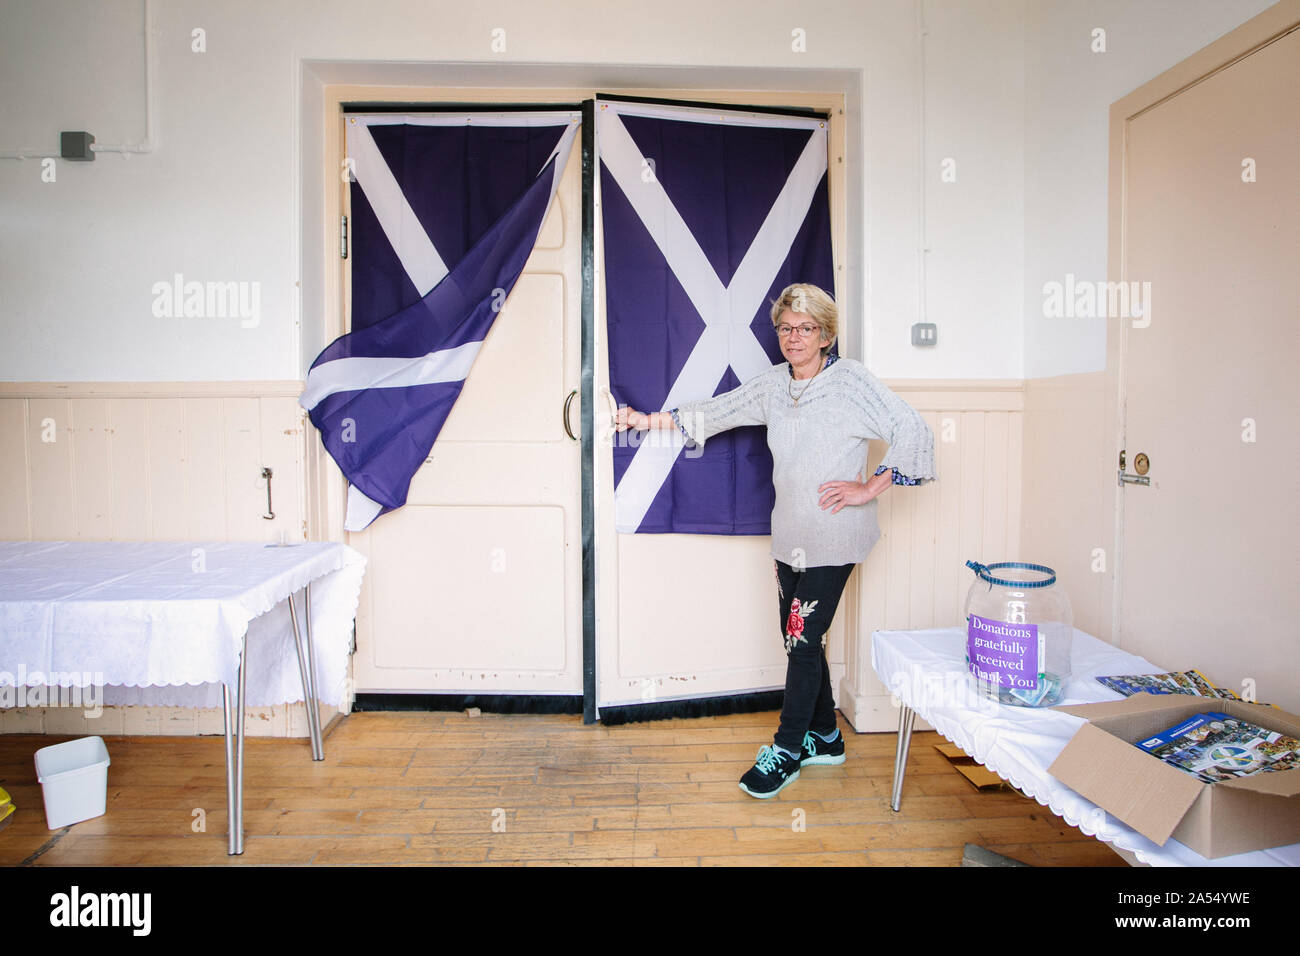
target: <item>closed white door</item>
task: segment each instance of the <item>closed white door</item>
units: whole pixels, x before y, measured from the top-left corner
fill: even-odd
[[[574,148],[531,257],[485,341],[460,396],[429,457],[412,482],[407,504],[347,540],[369,558],[358,615],[354,680],[358,693],[399,692],[544,694],[582,694],[581,535],[580,443],[567,432],[562,416],[569,396],[579,387],[581,318],[581,149]],[[568,429],[580,435],[580,396],[568,403]]]
[[[1151,307],[1143,316],[1121,320],[1123,445],[1129,475],[1145,469],[1150,485],[1124,484],[1121,494],[1122,544],[1116,623],[1119,644],[1165,667],[1202,669],[1215,682],[1294,711],[1300,706],[1300,660],[1295,637],[1300,616],[1300,554],[1293,539],[1300,524],[1300,443],[1295,434],[1300,382],[1293,365],[1300,350],[1300,187],[1300,31],[1277,40],[1136,116],[1128,123],[1125,178],[1123,279],[1150,283]]]
[[[601,176],[597,175],[596,211],[595,378],[597,393],[597,453],[594,470],[597,574],[597,704],[604,708],[772,690],[784,687],[787,663],[780,622],[770,535],[617,533],[614,470],[611,443],[618,439],[612,429],[613,400],[610,390],[609,340],[607,335]],[[843,601],[828,635],[834,687],[839,688],[847,603]],[[741,106],[736,112],[718,111],[713,120],[780,122],[773,116],[747,117]],[[838,156],[840,130],[827,119],[829,151]],[[603,149],[599,101],[596,106],[596,144],[598,156]],[[843,326],[838,348],[843,355],[851,345],[851,330]],[[839,189],[837,163],[831,162],[831,194]],[[652,443],[663,439],[652,432],[631,439]],[[718,101],[719,93],[700,93],[696,99]],[[834,245],[840,241],[836,227],[832,226]]]

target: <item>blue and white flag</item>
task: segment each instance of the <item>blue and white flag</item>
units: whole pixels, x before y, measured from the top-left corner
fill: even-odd
[[[580,123],[580,112],[450,116],[384,115],[348,118],[347,149],[355,177],[351,192],[354,249],[352,330],[325,349],[312,365],[300,402],[321,434],[323,443],[350,483],[346,530],[361,531],[380,514],[404,505],[412,478],[427,457],[462,388],[479,349],[529,257],[564,170]]]
[[[597,100],[596,138],[601,167],[602,222],[611,390],[616,401],[650,413],[731,390],[784,360],[770,318],[771,303],[786,286],[801,281],[834,292],[827,172],[827,130],[823,120]],[[762,426],[735,429],[709,439],[699,456],[683,455],[684,437],[664,431],[635,444],[616,442],[614,452],[616,527],[619,532],[769,534],[773,503],[772,462]]]

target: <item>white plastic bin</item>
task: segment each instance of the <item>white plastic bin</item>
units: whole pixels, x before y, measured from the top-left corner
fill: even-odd
[[[102,815],[106,812],[107,772],[110,760],[103,738],[93,735],[36,750],[35,763],[38,779],[41,783],[48,828],[53,830]]]

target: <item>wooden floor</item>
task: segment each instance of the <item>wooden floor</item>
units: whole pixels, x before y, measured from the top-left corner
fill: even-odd
[[[583,726],[580,717],[361,712],[336,722],[326,738],[326,760],[313,763],[307,740],[256,738],[246,742],[245,797],[246,853],[227,857],[223,740],[219,737],[107,737],[110,760],[107,815],[54,832],[47,830],[33,752],[59,739],[42,736],[0,736],[0,782],[19,808],[0,837],[0,865],[396,865],[830,865],[957,866],[968,841],[1035,866],[1124,866],[1107,846],[1081,833],[1032,800],[1012,791],[978,793],[934,748],[936,733],[914,734],[901,813],[889,810],[895,734],[855,735],[842,719],[849,759],[842,767],[809,767],[775,799],[759,801],[738,790],[737,782],[776,728],[775,712],[614,726]]]

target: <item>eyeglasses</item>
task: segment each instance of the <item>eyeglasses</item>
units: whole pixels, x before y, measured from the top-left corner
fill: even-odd
[[[806,325],[795,327],[785,324],[781,324],[776,327],[776,331],[779,337],[787,337],[793,332],[797,332],[800,337],[805,338],[809,338],[820,330],[816,326]]]

